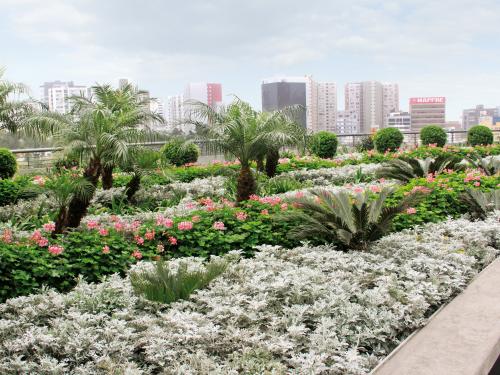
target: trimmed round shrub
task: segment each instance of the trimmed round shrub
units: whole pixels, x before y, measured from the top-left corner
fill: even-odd
[[[336,134],[325,131],[320,131],[312,136],[310,142],[310,150],[312,154],[321,158],[332,158],[336,153],[338,144],[338,140]]]
[[[444,129],[439,126],[435,125],[430,125],[421,129],[420,134],[420,139],[423,145],[435,144],[439,147],[443,147],[446,143],[447,139],[447,135]]]
[[[356,147],[359,152],[373,150],[374,148],[373,136],[365,136],[367,137],[363,137],[360,142]]]
[[[468,132],[467,141],[470,146],[489,145],[493,143],[493,133],[490,128],[481,125],[477,125],[470,128]]]
[[[181,166],[188,163],[193,163],[197,161],[200,154],[200,149],[196,144],[183,141],[183,140],[178,139],[167,142],[162,148],[161,152],[163,159],[168,163],[173,164],[177,166]]]
[[[17,170],[17,162],[15,157],[13,153],[9,150],[4,148],[0,148],[0,178],[5,179],[13,177]]]
[[[393,151],[399,148],[402,144],[404,137],[400,130],[396,128],[385,128],[377,131],[374,136],[374,144],[377,151],[382,152],[389,151]]]

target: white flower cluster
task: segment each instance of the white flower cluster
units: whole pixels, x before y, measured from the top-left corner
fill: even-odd
[[[312,181],[315,186],[337,184],[348,182],[353,180],[360,171],[364,178],[375,179],[375,173],[381,166],[381,164],[373,163],[375,164],[370,164],[348,165],[336,168],[324,168],[313,170],[297,170],[281,174],[281,176],[288,176],[299,181]]]
[[[306,244],[290,250],[262,245],[255,258],[242,260],[233,264],[206,289],[195,292],[190,299],[165,306],[144,301],[133,294],[128,280],[114,276],[97,285],[81,282],[73,292],[62,294],[51,291],[10,300],[0,306],[0,373],[95,374],[107,373],[140,374],[160,373],[169,374],[366,374],[403,339],[416,328],[424,325],[429,314],[464,288],[473,276],[500,252],[500,211],[481,222],[471,222],[464,219],[448,221],[390,235],[375,243],[368,252],[340,252],[329,246],[310,247]],[[184,259],[197,265],[198,260]]]

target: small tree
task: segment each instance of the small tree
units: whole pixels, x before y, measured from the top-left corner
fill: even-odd
[[[385,128],[377,131],[374,136],[374,144],[377,151],[381,152],[385,152],[390,150],[394,151],[399,148],[402,144],[404,137],[400,130],[396,128]]]
[[[333,133],[325,131],[320,131],[312,136],[310,142],[310,146],[311,153],[321,158],[331,158],[335,156],[337,150],[338,142],[337,136]]]
[[[177,166],[181,166],[188,163],[193,163],[197,161],[200,154],[200,150],[198,146],[191,141],[186,141],[180,138],[176,138],[171,140],[164,145],[161,150],[161,154],[163,158],[167,163],[172,164]]]
[[[468,132],[467,141],[470,146],[488,145],[493,143],[493,133],[490,128],[481,125],[477,125],[470,128]]]
[[[0,179],[5,179],[13,177],[17,170],[17,162],[15,157],[13,153],[9,150],[4,148],[0,148]]]
[[[128,163],[121,166],[124,171],[132,174],[132,178],[127,184],[125,190],[128,202],[133,202],[135,193],[140,189],[142,177],[152,172],[158,165],[160,157],[160,153],[153,150],[143,148],[139,148],[131,152],[131,157]]]
[[[420,138],[423,145],[427,145],[434,144],[439,147],[443,147],[446,143],[447,139],[447,135],[443,128],[439,126],[435,125],[430,125],[421,129],[420,134]]]

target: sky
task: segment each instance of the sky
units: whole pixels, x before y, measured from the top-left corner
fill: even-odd
[[[65,80],[81,84],[108,83],[116,85],[119,78],[128,78],[161,99],[181,93],[188,82],[220,82],[223,86],[224,101],[230,102],[232,93],[261,109],[260,84],[262,79],[271,77],[312,75],[315,80],[338,82],[339,109],[343,108],[343,88],[345,83],[372,80],[400,83],[400,108],[407,111],[409,97],[426,96],[445,96],[447,100],[447,120],[459,120],[462,109],[481,104],[500,107],[500,0],[406,0],[398,1],[348,0],[183,0],[0,0],[0,66],[6,68],[5,79],[30,85],[34,97],[39,97],[39,87],[44,81]]]

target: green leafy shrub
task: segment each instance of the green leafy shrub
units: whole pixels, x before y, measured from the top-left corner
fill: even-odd
[[[142,296],[151,301],[167,304],[174,302],[181,299],[188,299],[191,294],[196,290],[205,288],[213,280],[224,272],[228,266],[228,262],[222,259],[213,259],[203,267],[205,269],[189,270],[186,262],[180,262],[176,270],[174,272],[165,261],[160,260],[156,262],[152,269],[141,269],[130,273],[130,281],[135,293]]]
[[[363,137],[360,142],[356,145],[356,149],[360,152],[372,150],[376,147],[375,146],[373,140],[373,136],[365,136],[367,137]]]
[[[76,158],[66,156],[59,159],[54,162],[53,167],[56,172],[58,172],[64,169],[70,169],[75,167],[79,168],[79,160]]]
[[[4,148],[0,148],[0,179],[5,179],[13,177],[17,170],[17,162],[15,157],[13,153],[9,150]]]
[[[423,145],[428,145],[432,144],[442,148],[446,144],[447,140],[447,135],[443,128],[439,126],[435,125],[430,125],[421,129],[420,134],[420,138]]]
[[[493,143],[493,133],[490,128],[481,125],[477,125],[470,128],[467,135],[467,141],[470,146],[489,145]]]
[[[10,204],[12,204],[16,202],[19,196],[21,190],[21,186],[15,181],[6,179],[0,179],[0,206],[4,206]]]
[[[193,163],[197,161],[200,154],[200,150],[198,146],[191,142],[187,142],[180,139],[175,139],[168,142],[162,147],[161,152],[164,159],[167,163],[179,166],[189,163]]]
[[[399,148],[402,144],[404,137],[400,130],[396,128],[385,128],[377,131],[374,136],[374,145],[378,152],[394,151]]]
[[[335,156],[337,150],[338,142],[337,136],[333,133],[325,131],[321,131],[311,136],[309,148],[312,154],[317,156],[321,158],[331,158]]]

